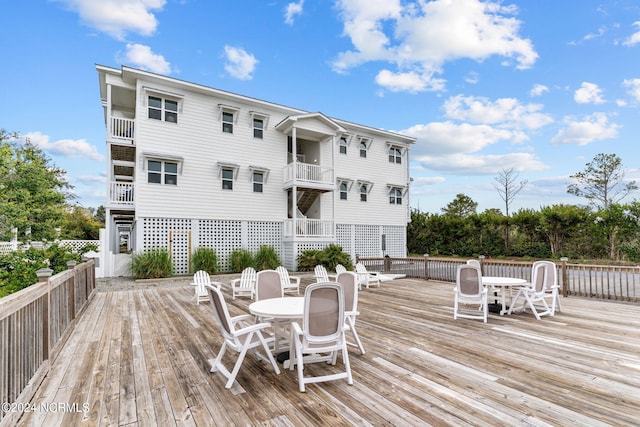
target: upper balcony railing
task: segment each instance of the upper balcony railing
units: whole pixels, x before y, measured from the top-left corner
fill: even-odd
[[[124,142],[133,143],[134,135],[134,127],[135,121],[132,119],[123,118],[119,117],[111,117],[110,120],[109,132],[109,136],[111,140],[119,140]]]
[[[284,233],[285,237],[291,237],[296,236],[296,237],[319,238],[332,238],[335,234],[335,230],[334,221],[330,220],[313,219],[303,218],[297,218],[294,225],[294,220],[290,218],[284,221]]]
[[[111,182],[109,186],[109,200],[110,206],[123,206],[134,207],[134,183]]]
[[[312,164],[298,162],[287,164],[284,170],[284,178],[285,184],[294,184],[298,185],[303,184],[311,184],[315,186],[326,187],[331,187],[335,186],[334,170],[331,168],[326,168]]]

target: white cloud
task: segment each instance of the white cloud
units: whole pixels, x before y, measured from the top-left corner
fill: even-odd
[[[406,90],[410,92],[444,89],[444,80],[434,76],[442,73],[442,67],[446,62],[464,58],[469,58],[480,62],[492,56],[501,56],[515,63],[516,68],[522,69],[531,67],[538,57],[530,40],[519,37],[520,22],[512,16],[518,12],[516,6],[503,6],[500,1],[460,0],[455,2],[440,0],[413,2],[402,2],[398,0],[390,0],[383,2],[371,2],[363,0],[338,0],[337,4],[344,26],[344,34],[350,38],[355,49],[340,53],[333,63],[334,71],[342,72],[369,61],[385,61],[396,66],[396,70],[383,70],[378,74],[377,83],[392,90]]]
[[[583,82],[580,89],[576,90],[574,94],[574,100],[579,104],[601,104],[606,102],[602,95],[602,91],[597,84],[587,82]]]
[[[228,46],[224,46],[226,63],[224,68],[231,76],[241,80],[252,80],[252,74],[255,70],[256,65],[259,61],[251,54],[240,48]]]
[[[133,32],[145,36],[150,36],[156,31],[157,21],[154,12],[161,11],[167,0],[102,0],[98,1],[92,0],[55,0],[64,4],[70,9],[78,13],[81,19],[86,25],[108,34],[119,40],[123,40],[127,33]]]
[[[544,93],[549,92],[549,88],[547,86],[540,84],[535,84],[533,88],[531,89],[530,94],[531,97],[535,97],[540,96]]]
[[[640,30],[639,30],[627,38],[623,43],[623,45],[628,46],[634,46],[639,43],[640,43]],[[633,26],[637,28],[640,28],[640,21],[633,22]]]
[[[133,65],[139,68],[151,71],[160,74],[171,74],[171,66],[169,62],[165,60],[163,56],[152,52],[150,47],[144,45],[128,43],[126,46],[126,52],[123,58],[120,58],[119,61],[125,62]]]
[[[551,116],[541,113],[543,106],[540,104],[521,104],[516,98],[501,98],[494,101],[491,101],[483,97],[478,97],[457,95],[446,100],[443,106],[445,111],[445,115],[449,118],[476,123],[496,125],[504,128],[513,129],[537,129],[553,122]]]
[[[633,97],[635,101],[640,102],[640,78],[634,78],[632,79],[625,79],[623,82],[623,86],[628,88],[628,94],[632,96]]]
[[[411,152],[419,156],[425,154],[437,156],[455,153],[463,153],[476,152],[488,146],[498,142],[511,140],[514,135],[511,131],[499,129],[486,125],[456,124],[449,121],[445,122],[434,122],[423,125],[416,125],[400,132],[418,139]]]
[[[540,171],[549,167],[529,153],[512,153],[503,155],[479,155],[457,154],[436,157],[430,156],[424,156],[416,159],[426,168],[452,174],[473,175],[493,175],[505,169],[514,168],[515,171],[520,172]]]
[[[293,26],[295,16],[302,14],[303,8],[304,0],[300,0],[298,3],[292,2],[287,5],[285,11],[285,23]]]
[[[64,139],[52,142],[49,141],[49,136],[44,135],[40,132],[31,132],[24,135],[24,138],[29,140],[32,144],[49,153],[65,157],[74,158],[84,157],[101,162],[105,159],[104,155],[98,152],[97,148],[83,139],[76,140]]]
[[[618,134],[618,130],[621,126],[614,123],[609,123],[607,116],[603,113],[594,113],[579,121],[569,118],[565,120],[566,124],[565,128],[560,130],[550,141],[554,144],[575,144],[583,146],[593,142],[598,141],[615,138]]]

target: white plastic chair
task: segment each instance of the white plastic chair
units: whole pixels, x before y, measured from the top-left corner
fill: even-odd
[[[249,315],[241,315],[231,318],[225,301],[220,290],[210,285],[205,285],[210,297],[215,318],[220,328],[224,340],[221,348],[209,372],[220,372],[227,380],[224,388],[231,389],[248,349],[252,350],[259,359],[270,362],[277,374],[281,374],[279,369],[263,334],[264,329],[271,326],[267,323],[252,324],[253,316]],[[221,361],[228,347],[239,354],[231,373]],[[264,351],[264,355],[257,351],[261,346]]]
[[[256,301],[272,298],[280,298],[284,296],[284,292],[280,274],[275,270],[263,270],[258,272],[256,276],[255,293]]]
[[[292,293],[294,292],[299,295],[300,277],[290,276],[288,270],[284,266],[280,266],[275,269],[280,275],[281,282],[284,293]]]
[[[551,267],[547,264],[542,262],[537,262],[533,264],[531,282],[517,288],[516,294],[512,301],[508,314],[512,314],[515,310],[524,311],[529,307],[538,321],[542,316],[549,315],[554,316],[553,306],[555,308],[555,295],[552,291],[552,285],[547,285],[548,281],[547,270],[551,268],[555,269],[555,265]],[[547,302],[548,297],[552,299],[552,306],[551,308]],[[517,302],[522,299],[522,304],[518,307]],[[546,292],[548,288],[551,292]]]
[[[248,296],[253,299],[255,294],[256,270],[252,267],[246,267],[242,272],[240,278],[234,279],[231,281],[232,293],[232,297],[235,301],[235,296]]]
[[[305,392],[305,384],[335,380],[345,378],[349,385],[353,384],[344,329],[344,292],[341,284],[334,282],[322,282],[309,285],[305,290],[305,300],[303,322],[301,327],[297,322],[292,323],[292,357],[290,367],[297,365],[299,388],[301,392]],[[342,357],[345,368],[344,372],[308,377],[304,377],[304,364],[313,363],[323,361],[335,365],[338,351],[342,352]],[[311,355],[303,357],[304,353]]]
[[[337,275],[336,281],[342,285],[343,287],[345,302],[345,331],[350,331],[352,334],[355,342],[353,343],[347,341],[347,344],[359,348],[361,354],[365,354],[364,348],[355,327],[356,319],[359,314],[357,306],[358,300],[358,278],[356,273],[345,271]]]
[[[481,273],[479,268],[468,264],[464,264],[457,267],[456,276],[456,286],[454,289],[455,294],[454,301],[454,320],[460,317],[474,319],[482,319],[486,324],[488,316],[488,290],[483,286]],[[479,309],[470,310],[462,305],[477,305]]]
[[[328,273],[326,269],[323,265],[316,265],[314,269],[314,275],[317,282],[328,282],[329,280]]]
[[[533,265],[546,265],[547,267],[545,274],[545,291],[547,294],[551,294],[552,301],[551,305],[552,315],[555,315],[555,311],[561,312],[560,297],[560,288],[559,284],[557,271],[557,267],[555,263],[550,261],[536,261]]]
[[[337,264],[335,268],[336,272],[336,275],[347,272],[346,266],[345,268],[342,264]]]
[[[380,279],[377,275],[373,273],[369,273],[363,263],[357,263],[355,266],[356,273],[358,274],[359,282],[359,287],[364,284],[368,289],[371,285],[375,285],[379,287],[381,283]]]
[[[195,298],[197,306],[200,302],[204,302],[209,301],[209,294],[205,287],[207,285],[211,285],[210,275],[204,270],[200,270],[195,273],[193,279],[193,283],[192,283],[195,287]],[[217,283],[218,290],[221,284]]]

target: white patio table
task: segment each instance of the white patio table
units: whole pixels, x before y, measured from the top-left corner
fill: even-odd
[[[483,276],[482,279],[483,285],[487,287],[500,288],[501,304],[501,308],[499,312],[500,315],[503,315],[508,312],[509,307],[506,304],[506,296],[507,288],[510,292],[510,299],[511,297],[511,288],[515,286],[520,286],[526,283],[527,281],[519,278],[503,277],[487,276]]]
[[[274,353],[278,354],[281,351],[278,336],[279,329],[284,330],[284,326],[292,321],[302,319],[304,310],[304,297],[284,297],[280,298],[274,298],[266,299],[254,302],[249,305],[249,311],[254,315],[264,318],[273,319],[275,336],[274,345]],[[280,335],[286,337],[285,333]]]

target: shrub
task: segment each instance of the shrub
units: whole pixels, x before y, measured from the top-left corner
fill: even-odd
[[[233,272],[241,272],[244,268],[249,267],[254,267],[254,256],[249,250],[245,249],[237,249],[232,252],[230,256],[231,270]]]
[[[215,249],[202,247],[198,247],[193,253],[191,257],[190,268],[191,266],[191,272],[194,273],[198,271],[203,270],[210,274],[215,274],[218,270],[218,262],[217,255]]]
[[[131,262],[130,266],[134,279],[149,278],[158,278],[169,277],[173,275],[173,266],[172,261],[167,249],[161,248],[157,248],[139,253],[134,253],[131,258]]]
[[[281,265],[279,257],[274,248],[270,246],[261,246],[255,256],[255,268],[258,270],[274,269]]]
[[[341,247],[331,243],[322,250],[307,250],[301,253],[298,257],[298,271],[311,271],[317,265],[322,265],[333,272],[338,264],[342,264],[348,270],[353,270],[353,265],[349,254],[343,251]]]

